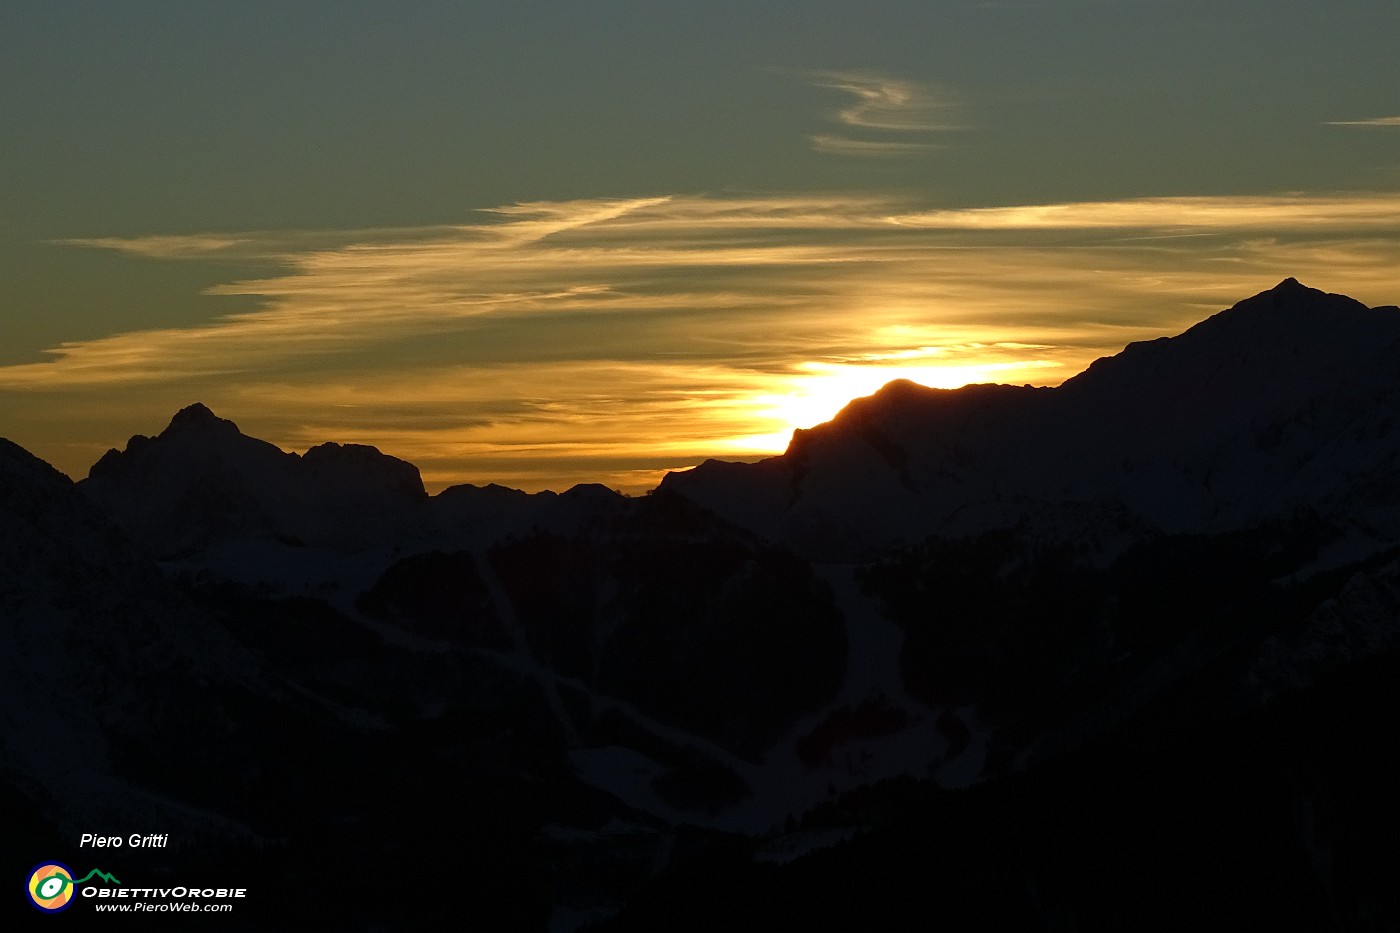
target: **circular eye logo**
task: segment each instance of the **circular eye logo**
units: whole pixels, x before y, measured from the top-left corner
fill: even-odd
[[[75,893],[71,869],[61,863],[49,862],[38,866],[30,873],[27,885],[27,893],[32,904],[40,910],[51,913],[59,912],[70,906]]]

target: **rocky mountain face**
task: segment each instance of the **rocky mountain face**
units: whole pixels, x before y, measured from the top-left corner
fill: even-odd
[[[249,436],[199,404],[182,410],[162,433],[108,453],[77,486],[13,445],[0,445],[0,626],[7,805],[60,842],[79,824],[163,820],[207,841],[184,857],[236,863],[276,892],[281,868],[315,861],[305,883],[329,897],[338,875],[425,861],[470,880],[472,914],[502,928],[705,928],[765,890],[777,929],[828,916],[893,918],[909,898],[952,923],[980,923],[993,903],[1013,926],[1056,929],[1165,928],[1210,917],[1202,900],[1162,913],[1160,898],[1176,884],[1211,890],[1242,917],[1291,903],[1320,928],[1381,929],[1400,920],[1397,898],[1367,880],[1368,818],[1400,831],[1378,762],[1394,754],[1400,659],[1400,430],[1400,314],[1286,282],[1172,337],[1131,346],[1055,389],[979,385],[946,392],[897,381],[794,439],[785,455],[753,464],[709,462],[634,500],[593,485],[558,494],[460,486],[428,497],[414,467],[371,448],[326,444],[296,456]],[[391,928],[403,904],[387,890],[342,915],[350,927]],[[410,911],[420,929],[461,918],[464,905],[426,898]],[[1252,861],[1247,872],[1196,854],[1242,834],[1268,843],[1222,847]],[[1083,871],[1114,878],[1115,896],[1096,895]],[[1148,885],[1123,875],[1135,858],[1160,877]],[[1198,838],[1172,838],[1173,819]]]

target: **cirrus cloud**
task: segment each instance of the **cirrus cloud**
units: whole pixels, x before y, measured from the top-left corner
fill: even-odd
[[[1391,116],[1357,120],[1325,121],[1324,125],[1356,127],[1400,127],[1400,116]]]
[[[864,195],[671,196],[506,205],[464,224],[402,229],[83,240],[81,245],[150,258],[205,261],[212,253],[256,257],[273,273],[214,286],[200,302],[233,295],[256,307],[182,327],[123,331],[53,346],[42,360],[0,366],[0,386],[10,435],[76,475],[127,434],[152,431],[177,408],[199,398],[252,432],[294,450],[325,440],[375,444],[422,465],[430,483],[505,481],[531,489],[593,479],[635,490],[651,486],[662,471],[713,456],[752,456],[780,451],[792,429],[826,419],[847,400],[897,376],[947,386],[973,381],[1057,383],[1130,341],[1168,334],[1290,275],[1380,305],[1400,297],[1400,194],[1344,194],[1168,198],[944,209]]]
[[[872,72],[854,71],[816,71],[802,74],[812,86],[842,92],[855,100],[831,114],[830,119],[844,128],[846,132],[815,134],[807,138],[817,152],[846,156],[875,157],[909,156],[941,147],[932,140],[933,134],[957,128],[949,119],[956,107],[953,96],[947,89],[934,85]]]

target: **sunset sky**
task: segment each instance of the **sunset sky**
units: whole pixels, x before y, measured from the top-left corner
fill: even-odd
[[[709,456],[744,460],[783,450],[792,429],[826,420],[847,401],[899,376],[940,387],[990,381],[1054,385],[1131,341],[1171,333],[1289,276],[1378,305],[1400,303],[1400,9],[1395,0],[951,0],[832,2],[111,2],[17,0],[0,5],[0,432],[78,479],[106,449],[163,428],[175,410],[196,400],[289,451],[328,441],[367,443],[418,464],[429,487],[495,481],[532,490],[595,481],[635,493]]]

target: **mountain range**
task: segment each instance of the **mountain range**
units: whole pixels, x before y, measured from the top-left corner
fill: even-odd
[[[10,442],[0,442],[0,631],[5,723],[0,735],[8,824],[73,862],[79,832],[170,832],[174,850],[121,853],[133,872],[171,878],[195,865],[246,873],[268,893],[241,920],[251,930],[311,921],[367,929],[456,927],[466,915],[498,929],[713,929],[719,924],[785,929],[840,917],[846,925],[895,929],[909,904],[956,927],[1154,929],[1297,920],[1314,929],[1389,929],[1399,924],[1396,780],[1400,637],[1400,308],[1373,308],[1287,280],[1172,337],[1131,345],[1055,388],[985,385],[941,391],[898,380],[793,438],[785,454],[755,463],[704,462],[635,499],[589,484],[558,494],[459,485],[428,496],[415,466],[364,446],[327,443],[296,455],[249,436],[199,403],[180,410],[162,432],[110,451],[76,484]],[[393,878],[423,860],[466,893],[402,901]],[[344,872],[368,879],[353,903],[333,895]]]

